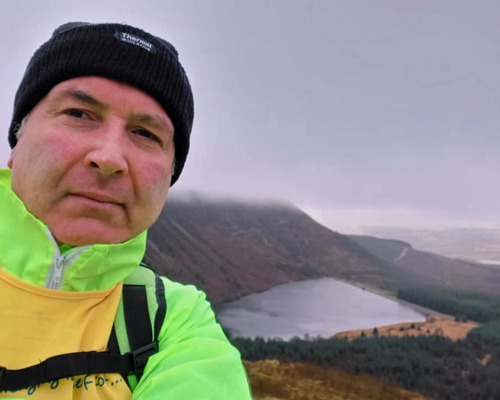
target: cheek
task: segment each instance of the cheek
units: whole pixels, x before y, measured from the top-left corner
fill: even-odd
[[[169,190],[170,182],[170,175],[162,175],[157,177],[155,180],[151,190],[154,199],[153,203],[155,203],[157,207],[162,208],[165,202]]]
[[[60,162],[73,159],[79,153],[83,151],[85,142],[84,144],[82,141],[75,140],[78,139],[69,134],[64,135],[60,135],[57,137],[48,139],[39,145],[43,145],[45,149],[45,156],[52,157]]]
[[[78,147],[74,144],[64,138],[53,138],[43,132],[28,132],[24,135],[30,134],[32,136],[25,142],[21,141],[16,147],[13,158],[12,163],[14,165],[21,163],[26,166],[28,164],[33,171],[40,170],[48,172],[59,167],[59,165],[66,163],[71,157]],[[19,150],[19,156],[15,153]]]
[[[171,176],[171,168],[165,168],[165,164],[157,165],[150,165],[143,170],[141,176],[139,190],[143,189],[142,192],[143,200],[149,203],[149,208],[150,208],[159,214],[163,206],[166,199],[170,184]]]
[[[12,154],[10,163],[12,167],[12,187],[18,192],[26,202],[32,201],[36,204],[31,205],[38,208],[37,204],[50,197],[54,194],[57,189],[58,182],[60,182],[64,174],[69,168],[74,159],[73,153],[76,147],[65,141],[51,138],[42,131],[38,132],[31,131],[25,133],[16,146]]]

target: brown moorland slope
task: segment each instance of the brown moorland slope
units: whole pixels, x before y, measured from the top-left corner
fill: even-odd
[[[348,373],[305,363],[283,363],[276,360],[265,360],[254,362],[244,362],[251,383],[254,400],[386,400],[426,400],[422,395],[397,388],[367,375]]]
[[[197,198],[188,201],[171,198],[157,222],[149,231],[146,261],[171,278],[186,283],[192,283],[206,291],[209,298],[216,304],[270,288],[287,282],[327,276],[364,282],[382,288],[396,290],[392,276],[398,272],[390,263],[380,260],[345,236],[325,228],[294,206],[281,204],[250,204],[226,201],[220,202]]]

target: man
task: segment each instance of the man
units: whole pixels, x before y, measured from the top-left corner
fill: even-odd
[[[0,171],[0,367],[0,398],[53,399],[250,399],[249,389],[238,352],[227,341],[203,295],[192,287],[178,284],[161,277],[159,294],[166,298],[167,312],[159,331],[158,352],[150,355],[138,384],[133,386],[121,374],[105,369],[62,378],[56,376],[61,370],[82,371],[77,357],[106,356],[112,327],[128,310],[122,299],[123,282],[137,271],[145,251],[146,231],[159,216],[170,186],[178,179],[186,160],[193,117],[193,102],[190,86],[173,45],[130,25],[70,23],[58,28],[50,39],[32,57],[16,95],[9,139],[12,150],[8,163],[9,169]],[[23,372],[35,370],[39,383],[20,388],[9,385],[16,375],[23,382]],[[58,369],[52,359],[64,359]],[[38,372],[36,364],[44,364],[44,373]]]

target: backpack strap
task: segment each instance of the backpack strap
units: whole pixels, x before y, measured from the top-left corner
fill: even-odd
[[[101,373],[119,373],[128,378],[129,386],[134,389],[142,375],[143,371],[150,356],[158,352],[158,338],[166,313],[165,289],[162,279],[150,269],[143,266],[135,271],[125,282],[122,297],[108,345],[108,352],[98,352],[94,351],[70,353],[53,356],[38,364],[23,369],[11,370],[0,366],[0,391],[14,391],[19,390],[43,383],[72,376]]]
[[[141,369],[151,354],[159,350],[151,345],[140,350],[121,355],[115,355],[104,352],[95,352],[97,351],[71,353],[63,354],[51,357],[40,363],[23,369],[11,370],[0,366],[0,391],[16,391],[40,384],[74,376],[101,373],[120,373],[124,375],[132,374]]]
[[[111,354],[124,354],[138,352],[140,356],[136,357],[137,365],[136,370],[124,376],[130,387],[133,390],[142,376],[144,368],[150,355],[158,351],[158,337],[166,315],[165,287],[161,277],[146,265],[141,263],[141,267],[136,270],[125,279],[121,299],[109,341],[108,348]]]

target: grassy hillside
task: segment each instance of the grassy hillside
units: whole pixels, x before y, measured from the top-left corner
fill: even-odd
[[[398,259],[406,249],[410,249],[412,248],[411,244],[399,240],[381,239],[375,237],[360,235],[349,235],[348,237],[352,240],[368,250],[369,251],[376,256],[387,261],[392,262]]]
[[[354,374],[326,368],[311,364],[301,363],[285,363],[274,360],[267,360],[254,362],[245,361],[245,367],[249,376],[255,400],[385,400],[421,400],[425,399],[422,395],[397,388],[387,383],[364,374]]]
[[[194,284],[207,292],[210,299],[215,303],[219,303],[264,290],[283,283],[326,276],[363,282],[377,287],[396,291],[397,286],[393,285],[393,276],[398,271],[391,264],[379,259],[345,236],[327,229],[293,206],[281,204],[252,204],[233,202],[217,202],[199,198],[187,201],[170,199],[160,218],[149,232],[146,260],[161,272],[178,281]]]

